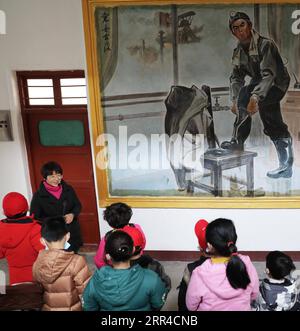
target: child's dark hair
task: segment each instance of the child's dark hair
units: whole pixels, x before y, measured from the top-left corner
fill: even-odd
[[[126,262],[132,257],[134,244],[132,238],[126,233],[125,232],[116,230],[117,231],[112,231],[109,235],[106,240],[105,248],[105,252],[110,255],[113,261],[116,262]]]
[[[46,241],[51,242],[56,242],[62,240],[65,235],[69,232],[66,225],[65,220],[63,217],[49,217],[44,220],[41,227],[41,235]]]
[[[142,250],[142,247],[140,246],[136,246],[134,247],[135,249],[133,255],[134,256],[136,256],[140,254]]]
[[[41,170],[41,174],[44,179],[48,178],[46,177],[53,174],[53,172],[57,173],[62,175],[63,174],[63,170],[61,166],[57,163],[53,161],[49,161],[42,166]]]
[[[104,210],[103,214],[104,218],[108,223],[111,227],[118,229],[118,228],[122,228],[129,223],[130,220],[132,215],[132,209],[127,204],[123,203],[114,203],[109,206]]]
[[[266,266],[269,270],[272,278],[279,280],[282,279],[287,276],[291,273],[291,271],[295,270],[296,268],[291,258],[287,255],[282,252],[278,251],[270,251],[266,257]]]
[[[226,269],[226,275],[231,286],[235,289],[241,288],[245,290],[250,282],[250,279],[246,267],[244,263],[237,254],[237,249],[236,244],[237,236],[234,224],[231,220],[223,218],[219,218],[209,223],[206,229],[206,241],[212,245],[216,251],[216,254],[226,257],[230,257]]]

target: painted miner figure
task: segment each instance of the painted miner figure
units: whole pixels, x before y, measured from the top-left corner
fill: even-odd
[[[230,94],[232,102],[231,111],[237,115],[234,123],[233,136],[231,141],[226,141],[221,144],[221,148],[235,150],[243,150],[243,145],[250,133],[251,127],[251,116],[258,111],[262,121],[264,129],[264,133],[270,137],[274,144],[276,149],[279,161],[279,168],[267,172],[267,176],[273,178],[290,178],[292,174],[293,156],[292,139],[287,126],[283,120],[280,107],[280,101],[284,96],[289,86],[290,78],[277,47],[273,41],[258,34],[252,27],[252,23],[248,15],[242,12],[235,12],[230,14],[229,26],[232,33],[238,40],[238,45],[234,50],[232,59],[233,69],[230,78]],[[251,80],[249,84],[245,85],[245,76],[250,76]]]

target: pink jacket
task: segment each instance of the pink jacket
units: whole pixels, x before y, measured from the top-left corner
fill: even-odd
[[[101,240],[96,254],[94,258],[94,261],[98,269],[102,267],[107,265],[111,265],[110,262],[111,261],[106,261],[105,254],[105,246],[106,240],[104,235]],[[144,233],[141,228],[140,225],[136,224],[133,225],[142,233],[142,234],[146,243],[146,241]],[[143,251],[140,253],[143,254]]]
[[[251,281],[245,290],[243,289],[233,289],[230,284],[226,276],[226,263],[212,263],[211,259],[208,259],[201,265],[194,270],[187,290],[186,299],[187,308],[192,311],[247,311],[251,309],[250,304],[252,300],[256,299],[259,292],[259,280],[256,270],[248,256],[238,254],[245,264]]]

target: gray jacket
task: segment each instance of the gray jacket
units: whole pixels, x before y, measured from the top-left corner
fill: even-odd
[[[254,30],[252,30],[252,38],[248,52],[243,49],[240,42],[234,50],[232,59],[233,69],[230,78],[230,92],[231,100],[237,99],[240,89],[245,85],[245,76],[250,76],[251,78],[250,84],[256,85],[252,93],[257,95],[261,101],[264,99],[272,86],[276,86],[285,93],[289,86],[290,81],[290,77],[275,43],[270,39],[261,36]]]
[[[256,301],[253,305],[254,310],[267,311],[283,311],[294,310],[298,311],[300,308],[300,292],[299,286],[300,278],[293,278],[288,276],[283,280],[281,282],[270,279],[265,279],[261,282],[260,287],[260,293]]]

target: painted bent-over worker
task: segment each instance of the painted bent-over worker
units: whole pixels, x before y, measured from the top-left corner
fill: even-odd
[[[270,137],[274,144],[276,149],[279,161],[279,168],[267,172],[267,176],[273,178],[277,178],[281,177],[288,178],[292,177],[293,154],[292,139],[287,126],[283,120],[280,107],[280,101],[284,96],[289,86],[290,78],[277,47],[273,41],[258,34],[252,27],[252,23],[248,15],[242,12],[234,12],[230,14],[229,27],[232,33],[239,41],[237,46],[234,50],[232,59],[233,69],[230,78],[230,94],[232,102],[231,111],[237,115],[234,123],[233,136],[231,141],[226,141],[221,144],[221,148],[233,150],[243,150],[244,143],[250,133],[251,127],[251,116],[258,110],[264,127],[264,133]],[[245,76],[250,76],[251,80],[249,84],[245,85]]]

